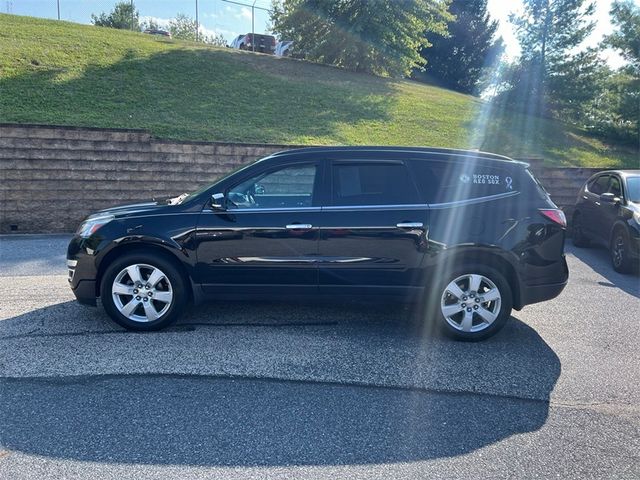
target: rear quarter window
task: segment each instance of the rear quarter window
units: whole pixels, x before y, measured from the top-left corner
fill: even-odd
[[[406,166],[402,163],[395,162],[391,163],[377,162],[357,161],[353,162],[337,162],[333,165],[332,188],[332,204],[339,206],[374,205],[391,205],[414,204],[419,202],[418,196]]]
[[[432,161],[414,160],[411,165],[416,183],[425,202],[430,203],[442,203],[479,198],[520,190],[521,176],[514,174],[513,169],[496,166],[473,163],[465,163],[454,161]]]

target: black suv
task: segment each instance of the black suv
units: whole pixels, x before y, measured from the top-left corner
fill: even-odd
[[[330,147],[292,150],[273,154],[195,192],[161,202],[108,209],[87,217],[68,247],[69,282],[79,302],[94,305],[98,296],[110,316],[125,328],[154,331],[175,321],[189,301],[228,298],[316,297],[322,295],[405,300],[422,303],[425,317],[456,338],[470,340],[482,339],[500,330],[513,309],[556,297],[565,287],[569,275],[564,255],[565,219],[524,163],[493,154],[443,149],[391,147]]]
[[[613,267],[618,272],[627,273],[638,269],[640,254],[640,170],[617,170],[600,172],[592,176],[581,189],[578,195],[572,220],[572,242],[579,247],[586,247],[593,243],[603,245],[609,249]]]

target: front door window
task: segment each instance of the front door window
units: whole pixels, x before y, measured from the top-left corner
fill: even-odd
[[[312,206],[317,166],[313,164],[291,166],[262,173],[244,181],[230,189],[227,196],[228,203],[227,208],[232,209],[302,208]]]

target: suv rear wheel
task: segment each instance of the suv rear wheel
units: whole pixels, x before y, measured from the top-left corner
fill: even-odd
[[[158,256],[146,254],[129,254],[113,262],[106,271],[101,282],[101,300],[106,311],[115,322],[128,329],[142,331],[158,330],[167,326],[175,321],[184,308],[188,297],[183,277],[172,262]]]
[[[501,273],[492,268],[481,265],[468,265],[450,273],[444,276],[437,288],[438,295],[436,305],[431,306],[439,328],[445,334],[458,340],[475,341],[484,339],[494,334],[502,328],[509,317],[512,309],[512,293],[507,281]]]

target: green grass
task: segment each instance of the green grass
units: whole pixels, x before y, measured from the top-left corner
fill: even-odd
[[[639,151],[617,145],[609,145],[561,123],[493,110],[480,99],[433,86],[346,72],[335,68],[298,61],[156,38],[141,34],[62,22],[0,14],[0,122],[36,123],[104,127],[145,128],[158,137],[195,140],[309,144],[427,145],[460,148],[477,148],[518,157],[543,157],[548,164],[595,166],[639,166]]]

